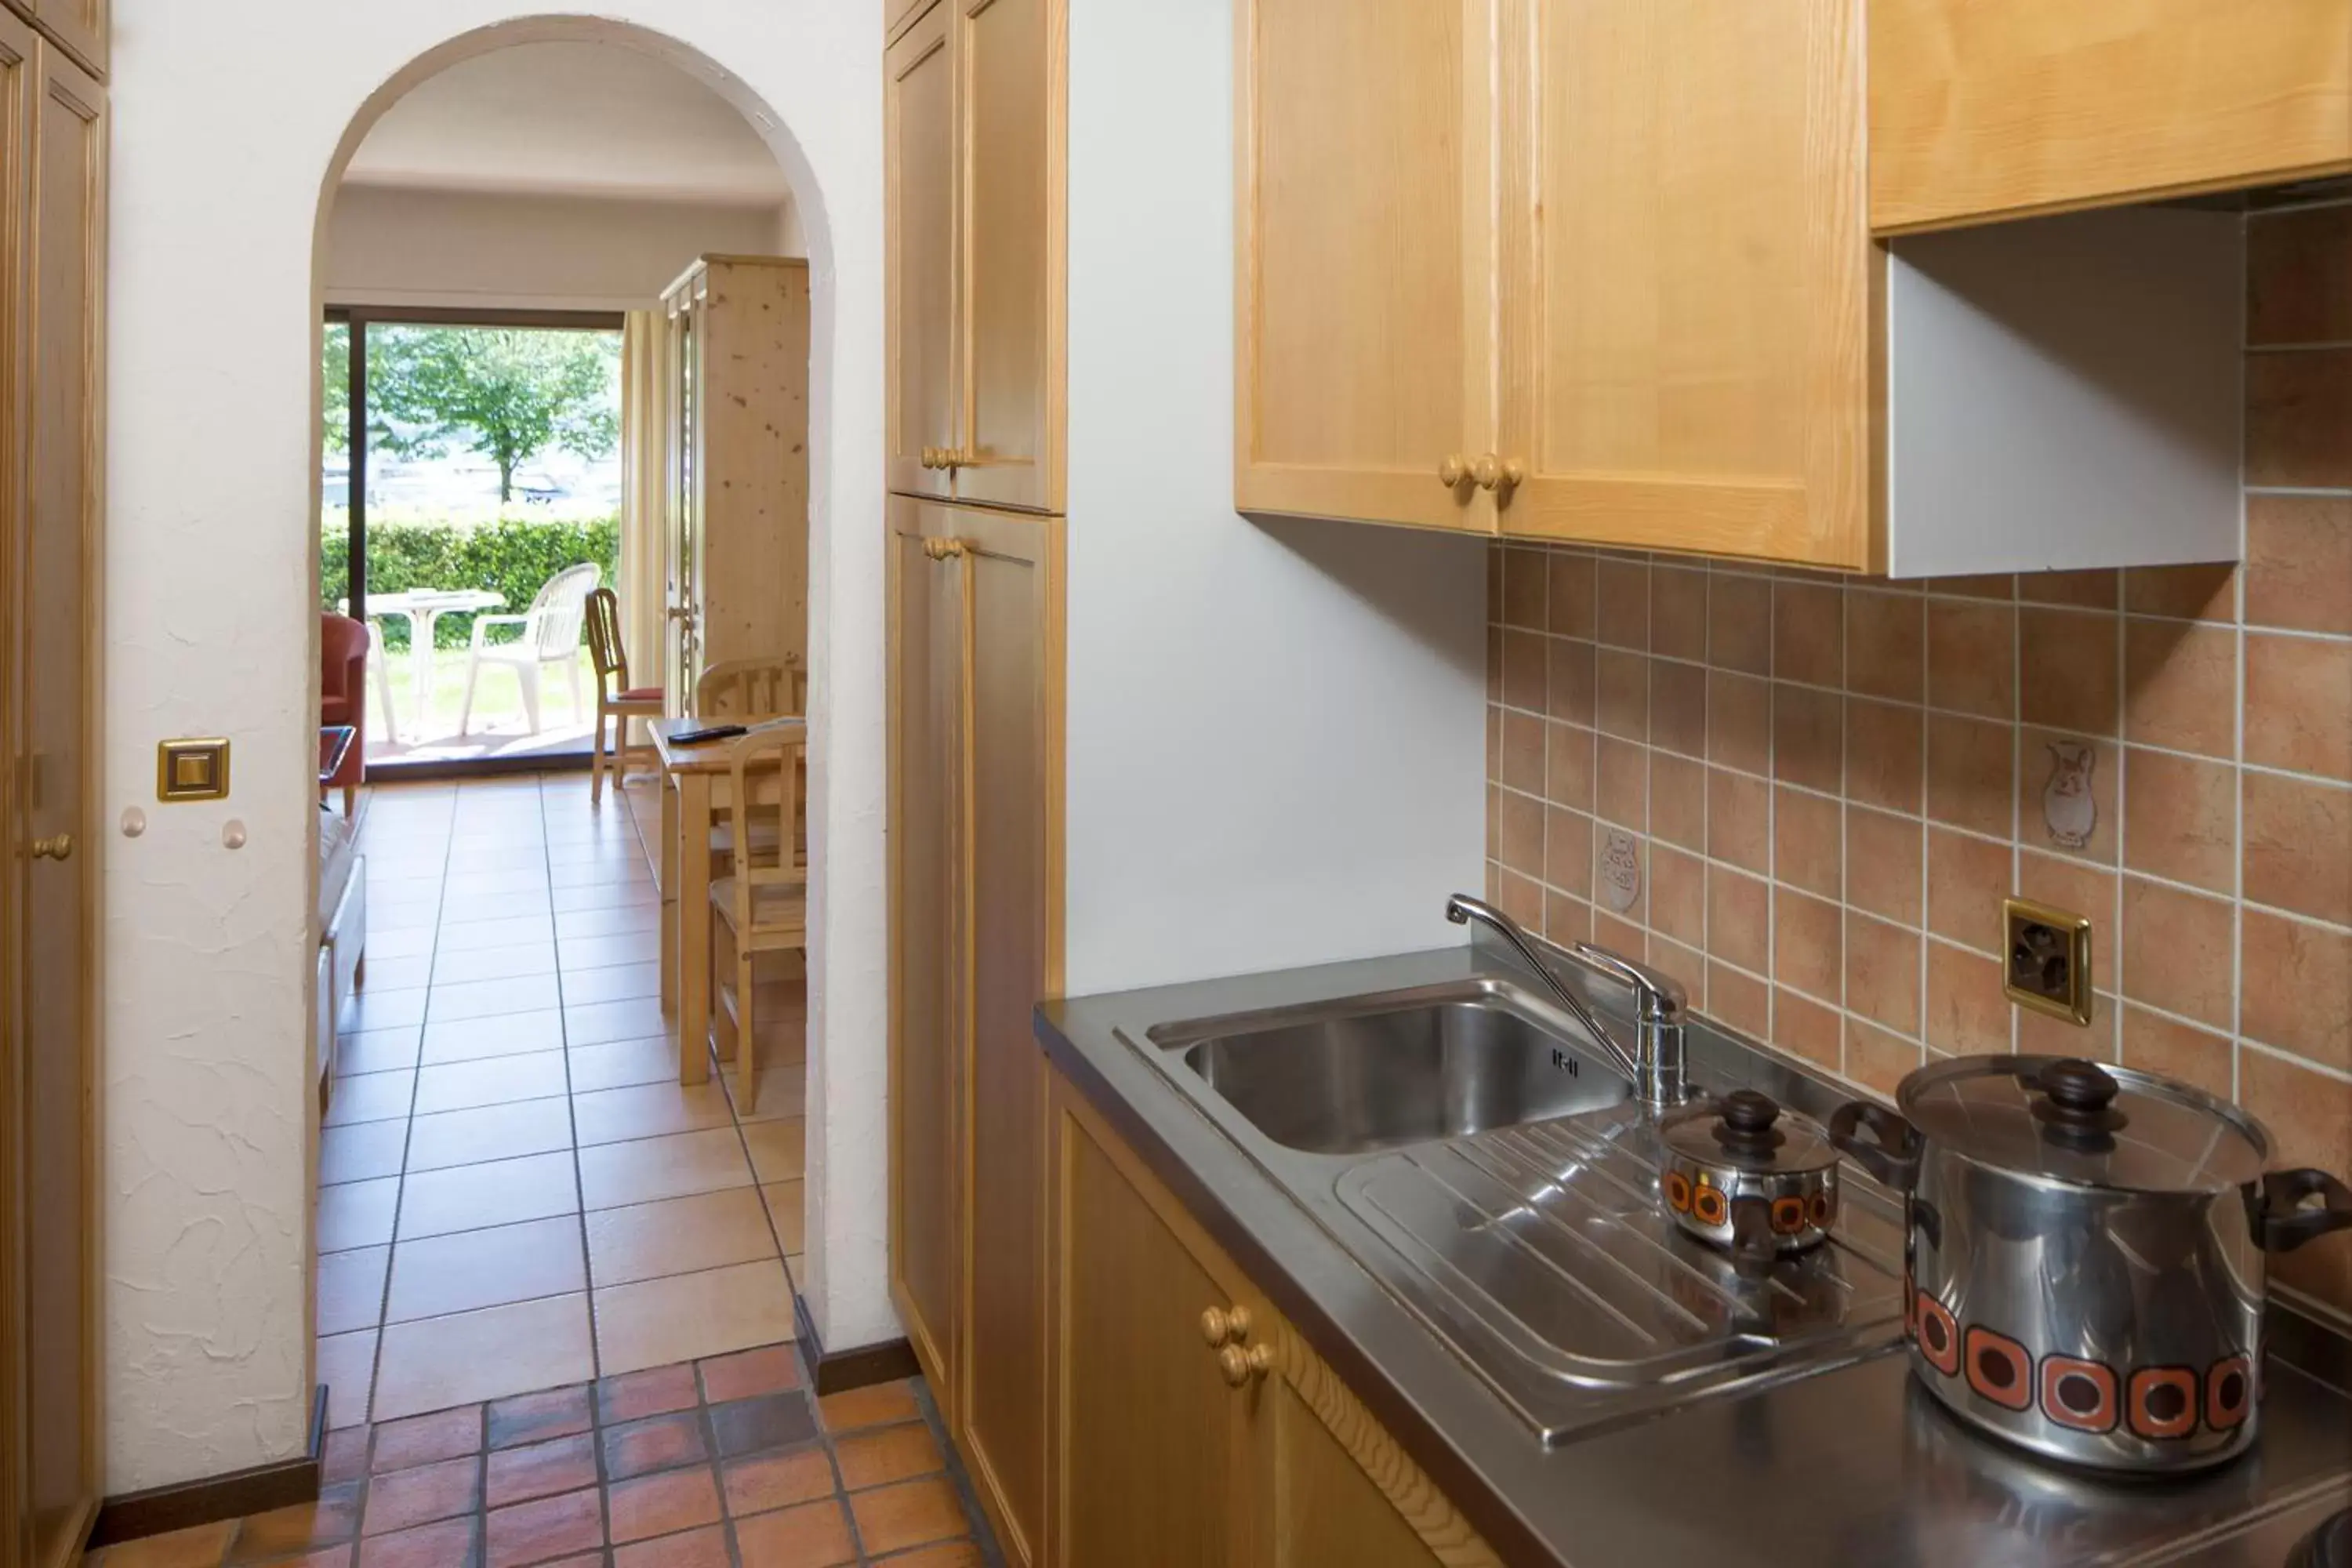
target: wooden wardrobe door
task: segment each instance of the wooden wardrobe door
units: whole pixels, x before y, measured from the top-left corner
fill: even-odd
[[[966,1185],[963,1145],[969,918],[963,773],[966,686],[966,565],[926,551],[939,509],[899,497],[890,501],[889,815],[892,942],[890,984],[891,1274],[894,1300],[947,1420],[955,1422]]]
[[[1236,62],[1236,507],[1244,511],[1312,514],[1485,531],[1494,528],[1493,491],[1441,477],[1474,464],[1493,441],[1493,0],[1433,0],[1377,5],[1361,0],[1241,0]]]
[[[100,316],[104,259],[104,110],[98,85],[46,43],[34,111],[29,433],[23,604],[26,632],[22,830],[34,843],[25,867],[23,1165],[26,1236],[24,1325],[30,1431],[27,1480],[37,1563],[57,1561],[79,1544],[97,1488],[93,1022],[96,743],[93,718],[99,542]]]
[[[1868,552],[1870,244],[1864,208],[1862,0],[1578,0],[1573,5],[1505,0],[1505,113],[1503,449],[1524,471],[1501,510],[1504,533],[1863,567]]]
[[[1064,331],[1059,259],[1062,252],[1064,0],[952,0],[960,16],[955,47],[963,174],[962,319],[964,461],[954,474],[957,498],[1054,512],[1063,506],[1059,440]]]
[[[950,470],[924,463],[926,452],[955,448],[961,438],[957,331],[956,100],[950,25],[961,0],[943,0],[888,48],[886,75],[886,288],[891,349],[886,366],[887,488],[901,493],[947,498],[953,489]]]

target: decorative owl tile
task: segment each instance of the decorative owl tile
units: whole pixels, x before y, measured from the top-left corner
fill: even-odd
[[[1642,875],[1637,844],[1633,835],[1622,829],[1612,828],[1605,831],[1599,855],[1598,875],[1602,900],[1611,910],[1621,912],[1630,909],[1641,897]]]

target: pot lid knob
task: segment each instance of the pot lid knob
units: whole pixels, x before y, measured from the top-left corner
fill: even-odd
[[[1722,1100],[1713,1136],[1720,1144],[1737,1152],[1765,1153],[1786,1141],[1774,1127],[1781,1110],[1770,1097],[1750,1088],[1732,1090]]]
[[[2032,1105],[2032,1112],[2053,1134],[2071,1141],[2098,1142],[2126,1124],[2127,1118],[2112,1105],[2120,1089],[2114,1077],[2091,1061],[2065,1058],[2044,1066],[2033,1084],[2039,1092]]]

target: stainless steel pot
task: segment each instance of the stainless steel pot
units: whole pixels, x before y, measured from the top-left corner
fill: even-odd
[[[1900,1115],[1862,1101],[1843,1106],[1829,1121],[1830,1140],[1881,1180],[1908,1193],[1906,1314],[1913,1371],[1941,1403],[1965,1420],[2045,1456],[2099,1468],[2149,1472],[2188,1470],[2229,1459],[2255,1439],[2267,1251],[2285,1251],[2330,1230],[2352,1226],[2352,1188],[2315,1169],[2266,1173],[2273,1142],[2260,1124],[2235,1106],[2159,1075],[2067,1058],[2020,1056],[1944,1060],[1909,1074],[1896,1089]]]
[[[1661,1167],[1661,1199],[1678,1226],[1687,1233],[1730,1251],[1743,1265],[1762,1266],[1825,1240],[1837,1214],[1839,1152],[1821,1127],[1754,1089],[1741,1089],[1720,1099],[1688,1103],[1661,1118],[1658,1131],[1665,1152]]]

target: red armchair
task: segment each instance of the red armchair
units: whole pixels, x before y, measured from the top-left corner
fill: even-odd
[[[357,790],[363,777],[365,744],[365,698],[369,634],[363,622],[330,612],[321,616],[321,679],[320,726],[347,725],[356,732],[341,765],[331,777],[321,782],[321,794],[331,785],[342,788],[346,821],[354,816]]]

